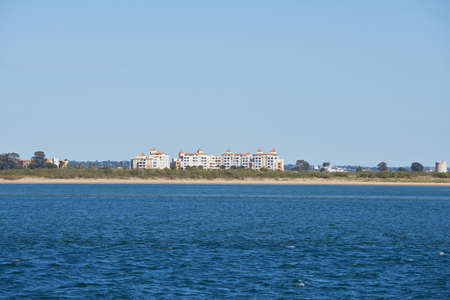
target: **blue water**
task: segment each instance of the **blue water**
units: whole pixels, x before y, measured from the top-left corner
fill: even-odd
[[[390,299],[450,299],[450,187],[283,186],[215,185],[0,185],[0,298],[147,298],[170,299],[188,298],[209,299],[251,298],[256,299]]]

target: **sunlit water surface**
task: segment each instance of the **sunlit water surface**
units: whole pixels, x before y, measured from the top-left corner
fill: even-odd
[[[158,298],[167,299],[188,298],[211,299],[245,298],[266,299],[314,298],[445,299],[450,298],[450,187],[288,186],[212,185],[0,185],[0,297],[22,298]]]

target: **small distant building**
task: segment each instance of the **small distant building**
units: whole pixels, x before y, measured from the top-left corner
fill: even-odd
[[[442,173],[446,173],[447,171],[447,162],[445,161],[439,161],[441,162],[436,162],[435,167],[435,172]]]
[[[156,150],[156,148],[152,148],[148,156],[143,153],[142,154],[131,159],[131,165],[132,169],[161,169],[170,168],[170,157],[166,153]]]
[[[31,160],[25,159],[24,159],[20,159],[20,166],[25,169],[28,168],[29,164],[30,166]]]
[[[60,160],[59,163],[58,167],[61,168],[67,168],[69,166],[69,162],[66,158],[66,160]]]
[[[65,168],[69,166],[69,161],[67,160],[62,160],[56,157],[52,157],[54,158],[48,159],[47,158],[46,162],[54,165],[58,168]]]
[[[332,164],[326,163],[321,164],[323,165],[313,166],[312,170],[315,171],[325,172],[334,173],[340,173],[348,171],[348,170],[344,169],[346,168],[335,166],[330,165]]]
[[[333,170],[331,165],[323,165],[319,167],[319,171],[324,172],[332,172]]]
[[[59,158],[55,157],[53,157],[51,161],[52,165],[53,164],[58,168],[59,168],[60,160]]]

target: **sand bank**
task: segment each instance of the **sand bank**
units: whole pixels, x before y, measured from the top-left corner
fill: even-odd
[[[261,185],[265,184],[270,185],[382,185],[405,186],[450,186],[450,182],[425,182],[387,181],[373,180],[369,181],[365,180],[333,179],[322,179],[318,178],[310,179],[237,179],[214,179],[210,180],[204,179],[144,179],[137,178],[123,179],[88,179],[84,178],[64,179],[41,178],[31,177],[26,177],[15,180],[0,179],[0,184],[248,184]]]

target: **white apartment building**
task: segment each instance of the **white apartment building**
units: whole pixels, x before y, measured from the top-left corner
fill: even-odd
[[[209,168],[210,164],[210,155],[206,154],[202,149],[198,149],[197,152],[193,153],[189,153],[179,152],[178,159],[175,160],[177,167],[185,168],[190,167],[201,167],[207,169]]]
[[[278,154],[275,149],[272,149],[270,153],[265,153],[261,150],[263,149],[258,149],[257,153],[253,154],[252,164],[252,168],[254,169],[258,169],[267,168],[265,169],[284,171],[284,160],[280,158]]]
[[[147,157],[144,153],[131,159],[131,164],[133,169],[161,169],[170,168],[170,157],[166,153],[156,150],[156,148],[152,148],[148,156]]]
[[[284,171],[284,160],[279,157],[275,149],[274,149],[269,153],[263,153],[260,148],[257,153],[253,155],[249,152],[245,153],[233,153],[229,148],[221,155],[208,155],[200,148],[196,153],[188,153],[180,152],[178,156],[174,161],[177,168],[197,167],[201,167],[205,169],[218,169],[222,168],[226,169],[237,168],[241,167],[246,168],[260,169],[265,168],[272,170],[277,170]]]
[[[223,165],[225,169],[236,168],[242,167],[245,168],[249,168],[251,167],[251,163],[252,157],[250,152],[245,153],[232,153],[230,149],[227,149],[223,155],[222,153],[222,165]]]
[[[220,169],[223,164],[223,157],[220,155],[209,155],[209,169]]]
[[[445,161],[439,161],[441,162],[436,162],[435,167],[435,171],[439,173],[446,173],[447,171],[447,162]]]
[[[223,159],[221,155],[210,155],[205,153],[202,149],[198,149],[197,152],[189,153],[179,152],[178,158],[174,159],[174,162],[177,168],[200,167],[207,169],[220,169],[223,164]]]

